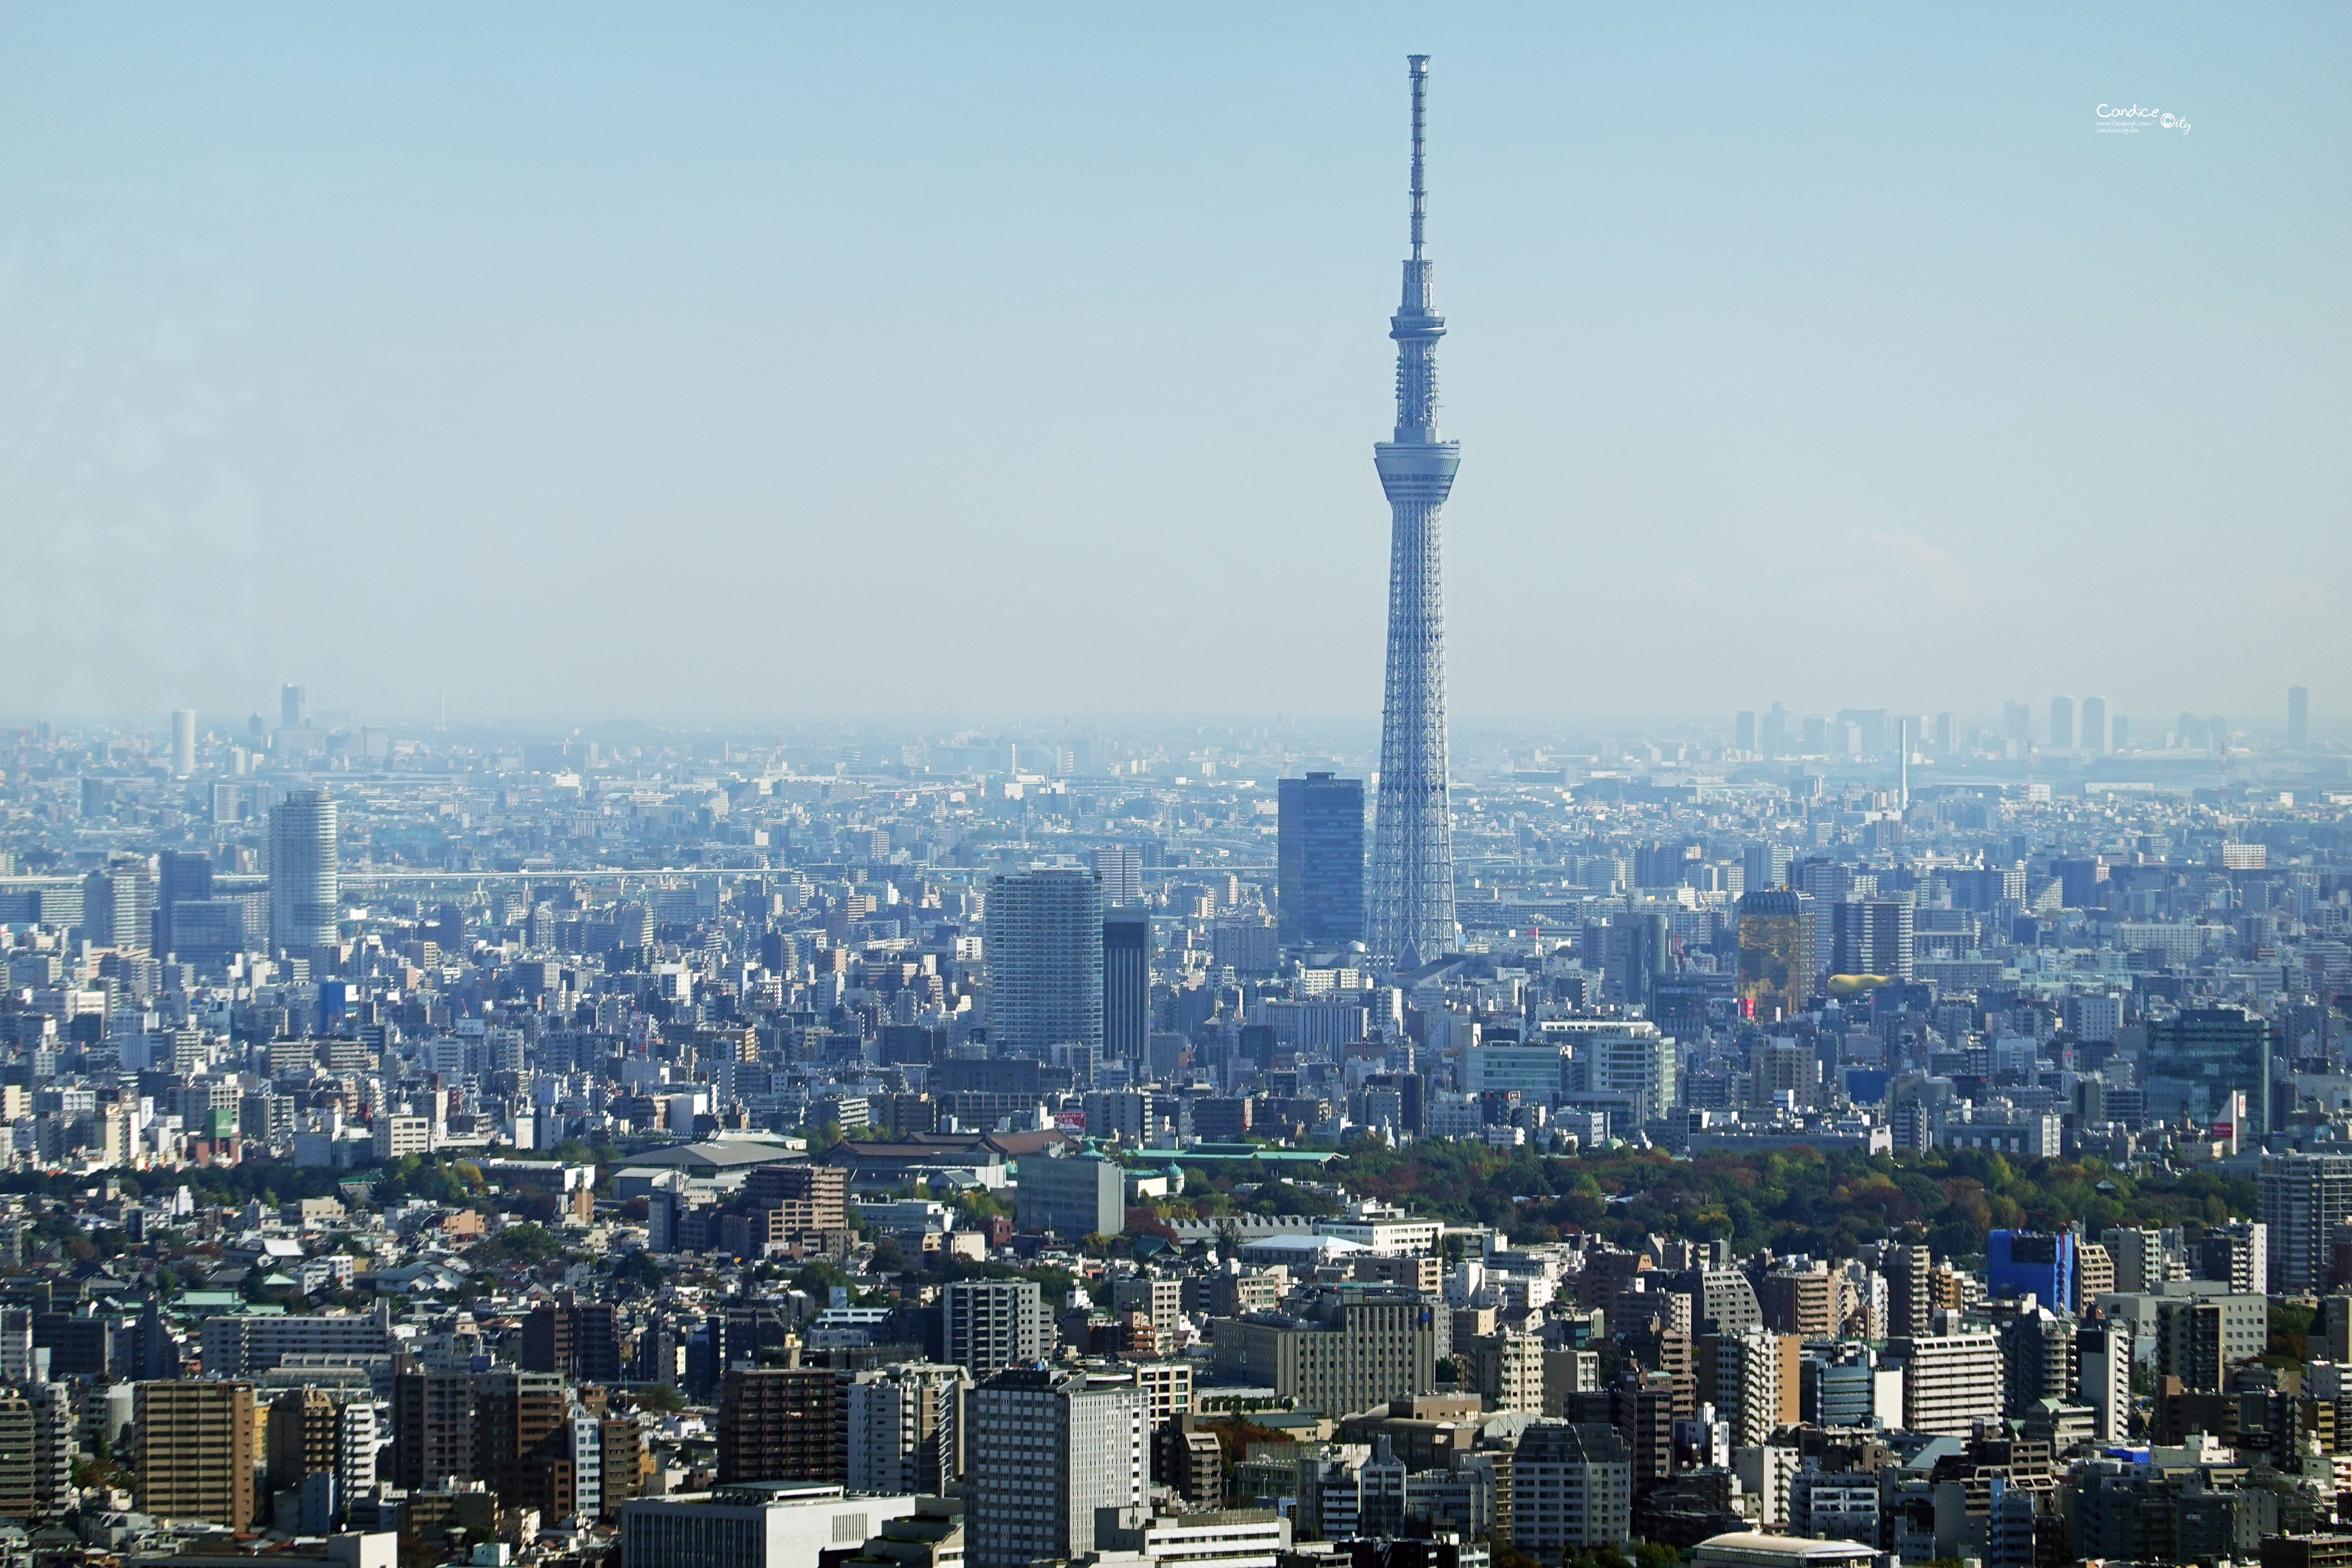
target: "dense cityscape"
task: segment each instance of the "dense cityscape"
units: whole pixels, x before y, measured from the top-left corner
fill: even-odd
[[[629,1563],[667,1563],[664,1531],[736,1530],[771,1562],[1351,1562],[1513,1561],[1757,1536],[1912,1559],[2218,1561],[2332,1525],[2350,1477],[2352,1385],[2352,1091],[2341,998],[2352,970],[2347,750],[2311,745],[2300,691],[2268,731],[2192,719],[2137,742],[2063,699],[1979,730],[1940,716],[1741,714],[1688,740],[1497,739],[1453,782],[1459,940],[1412,968],[1368,950],[1368,756],[1278,728],[730,737],[653,731],[516,736],[357,724],[286,689],[273,721],[20,730],[5,771],[9,1196],[0,1354],[21,1390],[0,1412],[17,1549],[217,1553],[220,1531],[585,1563],[643,1531]]]
[[[1410,57],[1410,239],[1394,316],[1396,425],[1374,461],[1392,517],[1381,721],[797,722],[412,721],[322,705],[295,681],[248,715],[20,716],[0,735],[0,1568],[1769,1568],[2352,1562],[2352,732],[2298,685],[2262,713],[2150,715],[2099,695],[1986,694],[1980,711],[1793,710],[1760,689],[1689,723],[1449,723],[1440,524],[1463,455],[1438,426],[1436,284],[1426,226],[1427,56]]]

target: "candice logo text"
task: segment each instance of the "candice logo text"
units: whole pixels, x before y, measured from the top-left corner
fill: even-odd
[[[2183,115],[2137,105],[2122,106],[2101,102],[2095,109],[2095,128],[2100,133],[2136,134],[2153,129],[2188,134],[2191,129],[2189,120]]]

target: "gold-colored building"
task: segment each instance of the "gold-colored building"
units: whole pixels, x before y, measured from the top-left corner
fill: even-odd
[[[1813,974],[1813,912],[1810,897],[1791,890],[1777,889],[1744,894],[1738,906],[1738,934],[1739,948],[1739,994],[1760,1020],[1770,1021],[1773,1016],[1792,1016],[1801,1009],[1811,988]]]
[[[245,1382],[169,1381],[138,1384],[133,1406],[140,1510],[174,1519],[208,1521],[243,1531],[255,1523],[257,1418],[254,1384]]]

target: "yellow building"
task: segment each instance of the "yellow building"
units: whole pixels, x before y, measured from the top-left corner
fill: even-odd
[[[1814,918],[1810,897],[1791,890],[1778,889],[1748,893],[1738,901],[1739,995],[1751,1005],[1756,1017],[1769,1022],[1775,1016],[1793,1016],[1801,1007],[1811,990],[1814,969],[1812,942]]]
[[[173,1519],[208,1521],[243,1531],[255,1523],[257,1417],[253,1384],[242,1382],[143,1382],[135,1388],[134,1422],[140,1510]]]

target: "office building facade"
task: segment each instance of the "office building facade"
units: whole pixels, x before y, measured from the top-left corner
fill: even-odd
[[[1141,908],[1114,908],[1107,912],[1103,928],[1104,1055],[1109,1060],[1141,1064],[1148,1060],[1150,1026],[1152,937],[1150,914]]]
[[[2150,1024],[2142,1070],[2148,1118],[2168,1120],[2185,1115],[2213,1127],[2226,1126],[2242,1143],[2261,1139],[2268,1133],[2273,1066],[2269,1023],[2247,1008],[2232,1005],[2186,1008]],[[2237,1121],[2242,1108],[2243,1126]]]
[[[975,1390],[971,1474],[967,1481],[966,1561],[974,1568],[1021,1568],[1035,1561],[1076,1558],[1095,1549],[1097,1509],[1139,1509],[1149,1483],[1144,1397],[1131,1382],[1098,1384],[1085,1373],[1024,1367],[1000,1373]]]
[[[1282,945],[1336,949],[1365,939],[1365,848],[1362,781],[1337,778],[1327,773],[1310,773],[1303,778],[1278,781],[1277,876],[1277,937]]]
[[[1072,1241],[1092,1235],[1116,1236],[1124,1229],[1124,1169],[1115,1162],[1089,1152],[1056,1157],[1044,1154],[1024,1155],[1018,1160],[1015,1191],[1016,1221],[1024,1232],[1054,1234]]]
[[[1426,1391],[1434,1385],[1437,1335],[1434,1309],[1419,1300],[1347,1301],[1315,1318],[1258,1312],[1219,1323],[1214,1336],[1218,1370],[1234,1381],[1272,1387],[1303,1407],[1336,1416]]]

